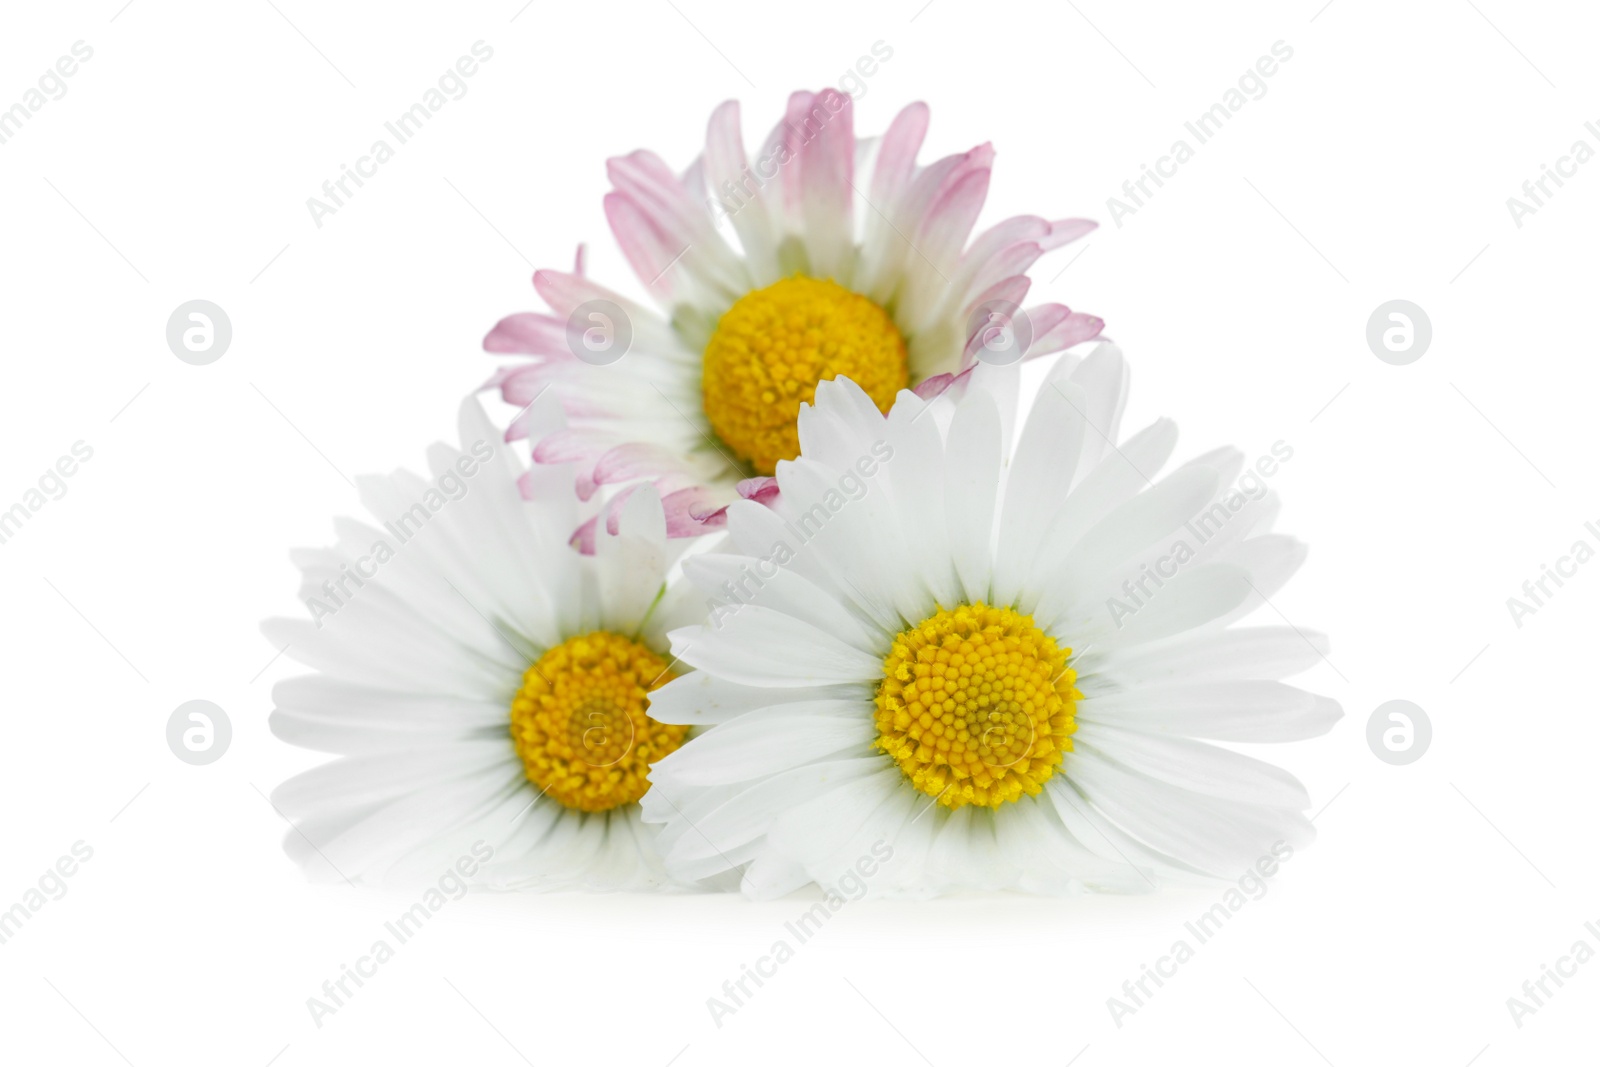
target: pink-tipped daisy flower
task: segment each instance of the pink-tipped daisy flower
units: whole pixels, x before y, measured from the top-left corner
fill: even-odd
[[[1060,351],[1099,336],[1102,320],[1053,303],[1024,308],[1034,261],[1095,228],[1088,220],[1014,216],[971,236],[988,191],[994,151],[988,143],[920,167],[916,158],[928,128],[929,108],[920,102],[903,109],[880,138],[856,138],[850,96],[831,90],[793,93],[784,117],[753,155],[743,145],[737,101],[726,102],[711,115],[705,152],[680,176],[649,150],[610,160],[605,215],[627,258],[658,307],[653,309],[585,277],[582,250],[572,274],[541,269],[532,280],[549,311],[514,313],[498,323],[484,340],[487,352],[529,357],[492,378],[507,402],[523,408],[546,388],[555,388],[567,412],[567,427],[530,441],[535,462],[577,464],[579,493],[586,499],[608,486],[607,523],[633,488],[652,483],[661,494],[672,536],[691,536],[723,524],[726,505],[741,497],[768,501],[777,493],[776,464],[799,454],[797,415],[822,380],[850,378],[885,412],[904,388],[931,397],[979,362],[1004,363]],[[530,435],[525,420],[509,427],[508,440]],[[579,533],[580,543],[593,541],[593,525]]]

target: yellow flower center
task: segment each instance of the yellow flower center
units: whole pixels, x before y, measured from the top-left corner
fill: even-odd
[[[1071,653],[1034,625],[1031,617],[979,602],[937,612],[915,627],[898,634],[884,662],[884,677],[876,697],[877,748],[891,756],[914,786],[951,809],[973,803],[994,809],[1025,794],[1037,795],[1071,749],[1075,729],[1076,673],[1067,666]]]
[[[648,717],[649,692],[673,679],[666,662],[641,644],[612,633],[599,631],[569,639],[546,652],[527,672],[511,706],[511,734],[528,779],[567,808],[588,812],[604,811],[639,800],[651,787],[647,776],[651,764],[680,747],[689,727],[663,724]]]
[[[888,315],[876,303],[832,281],[798,275],[743,295],[722,317],[703,355],[703,408],[715,433],[741,461],[748,463],[758,474],[771,475],[778,461],[799,455],[797,420],[800,404],[812,400],[818,382],[845,375],[862,388],[882,411],[888,411],[898,391],[909,384],[906,344]]]

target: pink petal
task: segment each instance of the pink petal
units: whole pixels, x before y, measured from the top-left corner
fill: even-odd
[[[997,223],[975,236],[965,252],[972,259],[984,259],[1000,254],[1004,249],[1019,243],[1040,243],[1051,234],[1051,223],[1039,216],[1013,216]]]
[[[1032,341],[1025,357],[1030,359],[1068,349],[1075,345],[1099,337],[1105,324],[1099,317],[1071,311],[1063,305],[1051,304],[1028,310],[1030,322],[1036,324],[1041,320],[1048,321],[1054,317],[1055,322],[1042,332],[1036,328]]]
[[[559,357],[572,355],[567,346],[564,321],[550,316],[531,312],[520,312],[503,317],[484,338],[483,345],[485,351],[500,354],[521,354]]]
[[[804,176],[796,163],[801,157],[804,150],[805,130],[804,125],[812,109],[814,95],[806,91],[798,91],[790,94],[784,119],[775,133],[784,149],[777,157],[780,162],[780,184],[784,214],[794,229],[799,229],[803,222]]]
[[[948,389],[955,379],[954,375],[948,372],[929,377],[915,387],[912,392],[922,400],[930,400],[940,395]]]
[[[575,463],[591,463],[603,456],[614,446],[614,437],[607,431],[568,427],[549,433],[533,446],[532,455],[534,462],[546,464]]]
[[[594,478],[600,484],[612,484],[636,478],[655,475],[679,468],[683,463],[670,452],[656,445],[640,442],[631,442],[612,447],[600,457],[594,468]]]
[[[542,464],[574,463],[575,491],[581,500],[591,499],[599,484],[593,474],[594,464],[597,458],[604,455],[612,439],[608,432],[591,429],[575,429],[569,427],[550,433],[534,444],[532,455],[534,462]],[[526,428],[522,427],[521,435],[526,436]]]
[[[979,170],[987,170],[992,167],[994,152],[992,145],[985,143],[963,154],[944,157],[917,173],[905,195],[901,215],[906,218],[919,218],[926,215],[934,203],[969,174]]]
[[[583,555],[593,555],[595,551],[598,521],[600,516],[596,515],[579,526],[568,542]]]
[[[974,264],[971,277],[965,280],[961,300],[970,305],[974,294],[989,288],[998,282],[1012,276],[1025,274],[1040,257],[1043,251],[1040,245],[1029,241],[1009,246],[982,263]],[[963,284],[963,279],[953,279],[953,284]]]
[[[955,261],[966,241],[986,199],[991,173],[989,167],[985,166],[965,173],[945,190],[930,207],[919,231],[918,249],[932,263],[941,266]]]
[[[689,537],[701,535],[726,524],[725,507],[715,507],[720,498],[713,491],[701,486],[694,486],[664,495],[662,499],[669,537]]]
[[[980,294],[965,311],[966,323],[972,327],[963,351],[962,365],[966,366],[981,345],[981,337],[988,322],[971,324],[972,316],[980,306],[990,303],[1008,304],[1016,310],[1015,314],[1027,314],[1020,308],[1032,282],[1025,274],[1004,279]],[[1032,335],[1032,322],[1029,318],[1030,340]]]
[[[1046,251],[1058,248],[1077,240],[1098,228],[1098,222],[1087,219],[1066,219],[1053,221],[1050,225],[1050,231],[1047,239],[1040,242]]]
[[[766,476],[761,476],[742,480],[737,484],[736,489],[742,498],[764,504],[768,504],[778,497],[779,485],[776,477]]]
[[[572,274],[545,269],[534,272],[533,281],[536,292],[550,307],[556,316],[568,317],[577,306],[589,300],[607,299],[627,308],[631,304],[618,293],[592,282],[580,273]]]
[[[737,100],[727,100],[714,110],[708,122],[706,148],[704,154],[706,177],[713,196],[724,196],[723,182],[732,182],[737,189],[748,164],[748,159],[743,146],[740,119],[740,108]]]
[[[810,139],[802,149],[801,168],[804,184],[802,217],[813,261],[812,268],[819,275],[832,276],[840,270],[853,240],[851,205],[854,156],[856,145],[853,129],[853,104],[849,96],[830,88],[816,95],[807,120]]]
[[[753,171],[742,141],[739,102],[730,100],[718,106],[708,123],[704,167],[709,194],[728,216],[750,263],[750,272],[755,279],[771,279],[778,273],[773,248],[775,244],[768,204],[761,194],[762,178]]]
[[[925,137],[930,122],[930,111],[926,103],[916,102],[904,108],[891,123],[883,137],[873,174],[871,189],[873,204],[887,215],[892,213],[899,197],[910,180],[916,165],[916,157]]]
[[[607,164],[608,174],[616,188],[648,216],[653,228],[662,235],[668,245],[680,249],[706,244],[707,219],[705,214],[687,195],[665,163],[653,153],[641,150],[624,157],[610,159]],[[648,283],[654,275],[643,278]]]
[[[525,471],[519,477],[517,483],[521,497],[525,500],[534,500],[538,498],[534,488],[533,477],[533,472]],[[587,483],[587,491],[584,490],[581,478],[577,487],[579,498],[587,501],[594,491],[593,483]]]
[[[521,407],[531,403],[549,385],[552,378],[556,376],[548,365],[535,363],[500,369],[484,388],[499,387],[504,402]]]
[[[613,536],[618,535],[620,528],[620,520],[626,500],[645,483],[636,483],[619,491],[607,503],[602,513],[605,519],[607,533]]]
[[[605,213],[613,233],[636,274],[651,292],[665,303],[671,302],[673,286],[666,269],[684,252],[682,244],[672,245],[656,226],[650,215],[626,194],[615,192],[605,195],[603,202]]]

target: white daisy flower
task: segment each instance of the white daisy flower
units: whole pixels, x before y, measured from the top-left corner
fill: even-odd
[[[771,498],[775,464],[798,454],[796,415],[821,380],[849,376],[884,411],[903,387],[930,396],[972,365],[980,350],[1023,359],[1056,352],[1099,335],[1102,320],[1053,303],[1022,310],[1031,282],[1026,272],[1041,255],[1094,229],[1088,220],[1015,216],[969,239],[987,194],[994,151],[986,144],[922,167],[915,161],[930,119],[923,103],[904,108],[881,138],[855,138],[851,97],[832,89],[792,94],[785,117],[753,157],[744,149],[737,101],[729,101],[712,113],[704,154],[679,177],[655,154],[642,150],[608,163],[615,190],[605,197],[606,217],[628,260],[661,309],[658,313],[584,277],[581,248],[574,274],[538,270],[533,283],[551,312],[514,314],[501,321],[484,339],[487,351],[530,356],[533,362],[504,370],[493,379],[507,401],[520,406],[552,384],[565,401],[570,426],[532,441],[536,461],[579,464],[579,491],[587,498],[598,486],[654,483],[663,496],[671,536],[688,536],[720,524],[725,506],[739,497]],[[529,436],[529,426],[515,421],[507,436]]]
[[[407,472],[357,479],[362,500],[379,524],[336,521],[337,545],[294,553],[313,620],[272,619],[262,627],[273,644],[318,672],[275,685],[271,729],[290,743],[342,757],[281,784],[271,801],[294,826],[285,847],[311,874],[354,881],[420,882],[466,858],[483,884],[501,888],[645,888],[669,883],[639,812],[652,763],[682,744],[688,728],[661,723],[649,714],[651,693],[681,670],[667,652],[666,631],[705,616],[701,599],[663,585],[679,547],[668,548],[663,510],[653,491],[635,494],[586,557],[567,544],[572,529],[585,518],[568,468],[545,466],[528,473],[527,499],[517,490],[522,468],[474,400],[461,407],[459,450],[439,443],[428,452],[431,481]],[[530,425],[553,431],[562,417],[552,396],[532,405]]]
[[[685,572],[711,599],[708,621],[670,634],[676,654],[695,669],[656,692],[651,712],[663,721],[711,727],[656,765],[644,817],[661,824],[668,869],[684,879],[741,869],[746,894],[775,897],[811,882],[829,888],[870,868],[869,893],[888,896],[1005,889],[1054,894],[1092,889],[1143,890],[1168,877],[1235,876],[1277,848],[1302,846],[1312,838],[1307,791],[1287,772],[1208,742],[1282,742],[1323,734],[1341,714],[1338,704],[1279,681],[1318,662],[1325,642],[1289,627],[1231,628],[1281,587],[1305,556],[1299,543],[1270,531],[1276,500],[1236,488],[1244,457],[1230,449],[1209,453],[1152,482],[1176,445],[1176,427],[1165,419],[1115,445],[1128,377],[1122,355],[1106,344],[1084,359],[1062,358],[1042,387],[1014,449],[1007,413],[1014,407],[1018,369],[980,366],[966,387],[930,403],[904,392],[886,417],[854,382],[824,383],[800,416],[801,459],[777,465],[781,494],[771,509],[742,501],[729,508],[729,552],[686,560]]]

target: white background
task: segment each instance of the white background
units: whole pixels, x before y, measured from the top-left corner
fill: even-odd
[[[7,696],[0,760],[0,909],[12,905],[80,839],[94,856],[0,953],[0,1058],[96,1064],[571,1063],[1027,1063],[1508,1064],[1592,1060],[1600,962],[1587,965],[1518,1029],[1505,1002],[1600,920],[1591,799],[1599,731],[1592,673],[1600,562],[1585,567],[1518,629],[1505,603],[1600,519],[1592,468],[1598,161],[1516,227],[1505,202],[1600,119],[1594,13],[1579,5],[1473,0],[1121,5],[959,0],[770,4],[645,0],[623,6],[507,0],[439,5],[97,0],[77,5],[7,5],[0,34],[0,108],[14,103],[79,39],[95,54],[0,152],[5,378],[0,393],[0,508],[11,506],[79,439],[95,454],[0,552]],[[904,103],[927,99],[935,117],[923,161],[991,139],[1000,153],[986,222],[1017,213],[1096,216],[1103,229],[1036,267],[1033,295],[1102,315],[1135,366],[1129,428],[1170,413],[1185,429],[1184,457],[1229,442],[1255,457],[1283,439],[1295,452],[1276,478],[1286,529],[1311,543],[1310,563],[1274,604],[1292,622],[1333,635],[1331,662],[1302,681],[1343,701],[1347,716],[1327,738],[1264,753],[1300,774],[1313,794],[1320,837],[1120,1028],[1105,1002],[1171,946],[1220,891],[1058,901],[1002,897],[848,907],[719,1029],[705,1005],[810,902],[708,897],[473,896],[449,906],[319,1030],[305,1000],[367,949],[410,899],[308,884],[279,851],[284,825],[262,794],[320,757],[281,745],[265,729],[272,682],[298,672],[257,634],[261,617],[300,612],[287,548],[327,542],[333,516],[359,510],[345,474],[420,465],[424,446],[453,432],[457,400],[493,370],[479,339],[501,314],[533,307],[532,266],[566,267],[578,242],[591,241],[591,272],[637,293],[601,217],[605,157],[648,145],[682,168],[721,99],[744,101],[747,144],[766,132],[789,90],[830,85],[878,40],[894,49],[857,104],[857,132],[879,133]],[[397,157],[319,230],[304,205],[481,38],[495,56]],[[1294,58],[1143,207],[1114,227],[1107,203],[1281,39]],[[210,367],[181,364],[164,343],[168,314],[192,298],[215,300],[232,317],[233,347]],[[233,746],[217,764],[191,768],[166,749],[167,716],[194,697],[218,702],[233,720]],[[1433,720],[1433,747],[1412,766],[1388,767],[1367,749],[1366,718],[1392,698],[1415,700]],[[1394,297],[1418,302],[1433,320],[1432,348],[1409,367],[1380,363],[1364,341],[1372,309]]]

